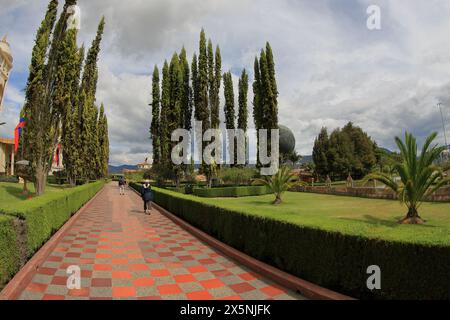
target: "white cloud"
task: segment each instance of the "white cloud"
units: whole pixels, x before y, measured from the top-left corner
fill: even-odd
[[[238,76],[244,66],[252,75],[253,59],[266,42],[270,40],[275,54],[279,89],[280,123],[288,125],[296,135],[298,152],[310,155],[314,139],[323,125],[332,129],[351,121],[367,130],[382,146],[393,148],[393,137],[408,129],[422,138],[435,130],[441,131],[439,141],[443,142],[439,113],[435,105],[439,101],[444,103],[446,119],[450,119],[450,41],[450,19],[450,3],[445,0],[414,0],[378,1],[382,11],[382,31],[369,31],[366,27],[366,7],[373,2],[369,0],[336,1],[330,0],[302,1],[282,0],[278,1],[222,0],[213,1],[177,0],[139,1],[98,0],[94,1],[80,1],[83,23],[79,43],[91,44],[100,16],[105,15],[107,23],[100,61],[100,74],[97,101],[104,102],[109,119],[112,163],[141,163],[151,151],[151,143],[147,136],[151,112],[149,107],[151,83],[150,73],[154,64],[161,65],[165,58],[169,59],[174,51],[185,45],[190,56],[197,49],[199,31],[203,26],[213,42],[221,45],[224,71],[231,70]],[[14,72],[24,78],[28,67],[34,35],[48,2],[43,0],[30,2],[5,0],[6,8],[0,14],[0,31],[8,32],[15,58]],[[13,122],[17,119],[23,94],[17,89],[24,86],[23,80],[13,80],[8,89],[7,103],[12,106],[1,115]]]

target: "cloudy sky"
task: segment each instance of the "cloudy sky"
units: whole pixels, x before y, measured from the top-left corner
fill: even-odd
[[[253,59],[268,40],[271,44],[275,54],[279,92],[280,123],[288,126],[294,131],[297,141],[297,151],[304,155],[311,154],[314,138],[323,126],[333,129],[351,121],[365,129],[381,146],[394,149],[393,138],[408,129],[422,139],[433,131],[439,131],[439,142],[445,142],[437,103],[442,101],[444,116],[450,129],[450,4],[449,0],[313,0],[127,0],[78,0],[82,13],[82,28],[78,42],[90,45],[101,15],[106,16],[105,38],[99,63],[100,74],[97,101],[104,102],[109,120],[112,164],[135,164],[144,160],[151,153],[151,142],[148,137],[148,130],[151,120],[150,99],[151,79],[150,74],[155,64],[160,65],[184,44],[190,57],[197,48],[200,29],[204,27],[209,38],[221,47],[224,71],[229,70],[237,77],[245,66],[252,73]],[[7,33],[14,57],[14,66],[0,120],[8,123],[0,129],[0,135],[11,137],[23,102],[27,71],[36,30],[45,12],[48,0],[1,0],[0,23],[0,35]],[[367,9],[372,3],[381,7],[381,30],[369,30],[366,23],[368,16]]]

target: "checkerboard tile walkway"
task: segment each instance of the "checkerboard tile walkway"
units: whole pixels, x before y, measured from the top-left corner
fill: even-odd
[[[67,232],[38,270],[24,291],[20,294],[20,299],[55,299],[59,300],[84,299],[188,299],[193,300],[224,299],[228,300],[237,299],[263,300],[268,299],[303,299],[303,297],[277,285],[230,259],[206,245],[154,209],[150,216],[143,215],[141,199],[130,190],[121,197],[115,184],[109,184],[105,188]],[[81,273],[81,289],[67,289],[67,268],[74,265],[79,266]]]

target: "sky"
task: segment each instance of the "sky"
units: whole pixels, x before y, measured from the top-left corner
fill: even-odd
[[[148,133],[151,120],[151,73],[155,64],[161,67],[164,59],[168,59],[184,45],[190,58],[197,49],[200,30],[204,28],[208,38],[221,47],[224,72],[231,69],[235,86],[243,68],[247,69],[253,82],[253,60],[268,40],[271,44],[275,58],[279,95],[279,123],[290,127],[296,138],[296,151],[303,155],[310,155],[315,138],[324,125],[331,131],[351,121],[365,130],[381,146],[395,150],[394,137],[403,135],[406,129],[416,135],[420,142],[433,131],[438,131],[438,143],[444,143],[442,124],[437,102],[441,102],[446,125],[450,129],[450,10],[449,0],[313,0],[151,0],[78,0],[83,17],[78,42],[89,46],[94,37],[99,20],[104,15],[106,19],[105,33],[99,62],[98,103],[104,103],[109,123],[111,152],[110,161],[113,165],[139,163],[151,155],[151,141]],[[14,65],[0,118],[8,124],[0,127],[0,136],[11,137],[24,101],[24,92],[35,34],[48,6],[48,0],[1,0],[0,21],[0,36],[7,33],[14,59]],[[380,7],[380,29],[370,30],[367,26],[367,9],[371,4]],[[252,95],[250,86],[249,98],[250,116]],[[221,94],[222,110],[224,98]]]

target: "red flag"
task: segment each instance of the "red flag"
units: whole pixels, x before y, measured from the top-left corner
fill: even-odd
[[[14,134],[15,138],[14,140],[15,144],[15,153],[17,153],[19,142],[19,137],[21,133],[21,129],[25,126],[25,119],[22,118],[17,126],[16,126]]]

